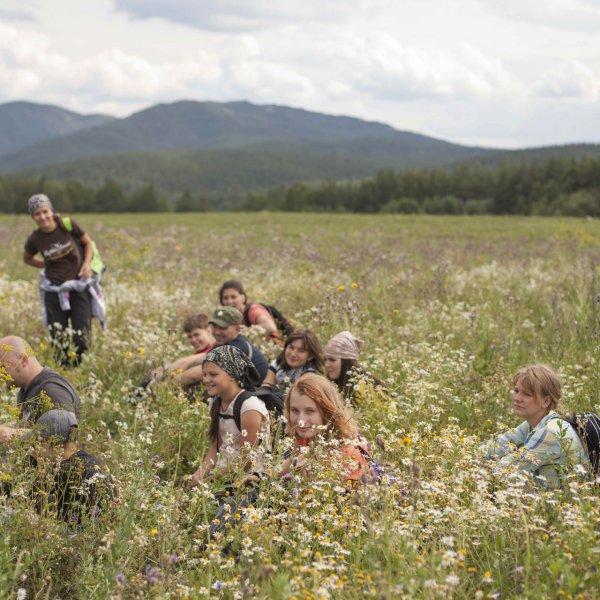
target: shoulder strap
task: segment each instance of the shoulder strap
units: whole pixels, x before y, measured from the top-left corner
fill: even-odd
[[[73,231],[73,225],[70,217],[64,217],[61,219],[65,229],[68,233]]]
[[[235,401],[233,408],[233,417],[229,417],[234,419],[236,425],[241,433],[241,411],[243,403],[254,394],[244,389],[238,396]]]
[[[243,312],[243,316],[244,324],[245,326],[249,326],[251,325],[249,317],[249,312],[252,305],[253,304],[247,304]]]
[[[247,355],[249,360],[252,361],[253,355],[253,348],[249,341],[244,338],[248,348],[248,355]]]
[[[241,431],[241,411],[243,403],[254,394],[249,391],[242,391],[237,397],[234,402],[232,415],[223,413],[220,410],[220,399],[219,402],[219,418],[226,419],[233,419],[237,427]]]

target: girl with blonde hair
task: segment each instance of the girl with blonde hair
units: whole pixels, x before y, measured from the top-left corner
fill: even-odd
[[[504,433],[483,445],[487,458],[497,460],[500,467],[512,467],[524,473],[531,474],[537,484],[546,487],[559,487],[562,482],[562,476],[567,468],[579,464],[589,467],[589,460],[577,433],[571,424],[560,416],[557,410],[561,395],[561,385],[557,374],[548,365],[537,364],[518,369],[512,378],[513,392],[513,405],[515,414],[525,420],[519,426]]]

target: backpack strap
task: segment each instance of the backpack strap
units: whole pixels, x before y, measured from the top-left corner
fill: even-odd
[[[219,419],[234,419],[235,417],[234,415],[226,414],[221,412],[221,400],[220,396],[216,396],[212,402],[218,402],[218,405],[216,409],[217,414]],[[217,453],[220,448],[220,434],[218,430],[217,435]],[[238,428],[241,432],[241,429],[238,424]],[[234,408],[235,411],[235,405]],[[237,403],[237,398],[236,401]],[[237,426],[237,421],[236,424]]]
[[[247,345],[248,351],[247,355],[248,359],[252,362],[253,354],[253,348],[249,341],[245,339],[245,341]]]
[[[220,397],[219,400],[219,409],[218,414],[220,419],[233,419],[237,427],[240,432],[242,431],[241,422],[241,412],[242,406],[246,400],[255,395],[252,391],[244,390],[239,393],[234,402],[232,415],[228,414],[222,413],[220,409]]]
[[[73,225],[70,217],[63,217],[65,218],[61,218],[65,230],[70,233],[73,231]]]
[[[247,399],[254,395],[251,391],[243,390],[237,397],[234,404],[233,409],[233,416],[227,416],[227,418],[233,418],[237,427],[240,431],[240,433],[242,429],[241,424],[241,412],[242,406]]]

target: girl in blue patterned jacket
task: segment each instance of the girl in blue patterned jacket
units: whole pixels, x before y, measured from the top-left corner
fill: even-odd
[[[538,364],[519,369],[512,378],[514,413],[525,420],[519,426],[504,433],[483,445],[487,458],[497,460],[500,467],[510,467],[531,475],[537,484],[546,487],[559,487],[562,483],[562,475],[568,468],[579,464],[589,469],[589,460],[578,435],[572,425],[562,418],[557,409],[561,394],[561,384],[557,375],[549,366]]]

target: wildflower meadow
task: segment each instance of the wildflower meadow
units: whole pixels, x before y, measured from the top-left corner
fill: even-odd
[[[108,267],[104,286],[109,324],[104,334],[95,321],[92,344],[80,367],[63,373],[78,387],[83,403],[79,442],[105,462],[117,483],[118,495],[98,521],[77,530],[58,523],[52,511],[37,513],[28,493],[32,477],[23,464],[24,446],[20,443],[3,450],[0,479],[13,485],[11,498],[0,498],[0,598],[295,598],[299,600],[334,598],[600,598],[600,485],[574,470],[562,489],[546,491],[530,486],[521,474],[495,471],[479,452],[479,443],[519,423],[512,410],[511,375],[520,366],[542,361],[557,369],[563,384],[562,410],[600,412],[600,221],[590,219],[213,213],[153,215],[79,215],[79,221],[96,242]],[[241,516],[240,525],[211,541],[206,532],[217,510],[215,487],[205,483],[192,490],[186,484],[207,449],[208,410],[204,401],[191,402],[172,381],[164,381],[148,396],[135,395],[135,387],[152,370],[190,352],[180,325],[187,315],[215,310],[219,285],[227,279],[241,279],[251,300],[275,304],[294,324],[312,329],[323,343],[343,329],[366,341],[360,361],[383,381],[390,398],[366,403],[355,411],[359,429],[388,476],[378,483],[364,482],[349,493],[327,465],[315,466],[311,479],[298,477],[290,484],[274,478],[261,480],[259,501]],[[57,369],[41,319],[36,270],[22,263],[23,243],[35,224],[24,216],[4,216],[0,225],[0,333],[20,335],[32,344],[41,362]],[[14,420],[16,393],[3,385],[0,394],[2,421]],[[252,327],[246,334],[272,360],[280,349]],[[286,441],[270,456],[270,470],[275,471]]]

